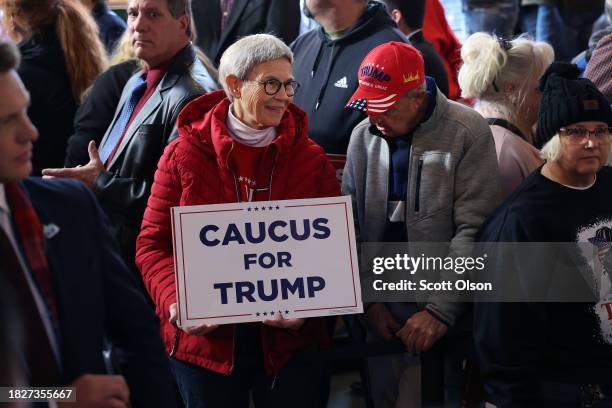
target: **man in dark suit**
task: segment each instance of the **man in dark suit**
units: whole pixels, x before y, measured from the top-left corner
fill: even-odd
[[[221,56],[227,47],[243,36],[259,33],[269,33],[273,34],[289,44],[298,36],[301,16],[299,6],[299,0],[202,0],[193,2],[193,18],[198,36],[197,44],[214,63],[218,67]]]
[[[101,141],[99,152],[93,141],[87,146],[89,162],[73,168],[55,169],[45,169],[42,175],[54,177],[69,177],[79,179],[92,189],[110,218],[113,233],[119,242],[124,259],[139,278],[140,274],[134,265],[135,243],[158,161],[166,145],[177,136],[175,124],[180,110],[192,99],[215,88],[216,84],[203,65],[196,57],[194,48],[191,44],[190,0],[130,0],[128,6],[128,28],[136,56],[144,62],[145,67],[133,75],[125,85],[112,121]]]
[[[448,76],[442,59],[433,46],[423,35],[423,26],[426,7],[426,0],[383,0],[388,12],[395,22],[402,33],[406,35],[410,43],[422,54],[425,64],[425,74],[433,78],[441,92],[448,98],[449,92]]]
[[[33,143],[39,135],[27,116],[29,96],[15,70],[19,59],[16,49],[7,43],[0,43],[0,260],[0,279],[9,285],[22,325],[23,343],[18,346],[17,369],[11,380],[13,386],[76,386],[77,407],[127,407],[129,403],[141,407],[174,407],[176,403],[168,362],[160,339],[157,320],[137,286],[137,282],[120,258],[105,217],[94,196],[82,183],[74,180],[43,180],[27,177],[32,171],[31,156]],[[19,328],[12,327],[11,332],[20,332]]]

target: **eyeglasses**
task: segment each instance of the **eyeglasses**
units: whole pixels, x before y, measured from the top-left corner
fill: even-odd
[[[245,81],[252,82],[256,82],[264,86],[264,90],[266,94],[272,96],[277,94],[283,85],[286,94],[290,97],[294,96],[300,86],[299,82],[294,80],[290,80],[285,82],[282,82],[276,79],[269,79],[264,81],[250,80]]]
[[[586,143],[590,135],[592,141],[594,141],[605,144],[610,142],[611,128],[605,127],[599,127],[592,130],[584,128],[560,128],[560,135],[564,136],[570,143],[575,144],[582,144]]]

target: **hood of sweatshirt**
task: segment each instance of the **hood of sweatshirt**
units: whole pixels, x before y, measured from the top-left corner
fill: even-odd
[[[233,143],[237,143],[231,136],[226,124],[230,102],[223,90],[208,93],[195,99],[184,107],[177,120],[177,125],[179,136],[185,138],[192,146],[201,150],[207,154],[215,156],[222,167],[227,167],[228,159]],[[294,145],[308,141],[307,128],[307,116],[300,108],[290,103],[277,128],[277,136],[270,146],[274,149],[278,158],[285,158],[284,153],[288,153]]]
[[[370,1],[367,6],[365,11],[353,25],[341,36],[335,39],[331,39],[327,34],[322,27],[317,29],[321,42],[317,56],[312,67],[312,71],[316,71],[319,63],[322,51],[325,46],[332,47],[348,45],[352,43],[357,42],[379,30],[384,26],[388,26],[392,28],[396,28],[396,24],[387,13],[383,4],[376,1]],[[333,53],[332,59],[336,57],[339,53]],[[331,61],[329,69],[333,65],[333,61]]]

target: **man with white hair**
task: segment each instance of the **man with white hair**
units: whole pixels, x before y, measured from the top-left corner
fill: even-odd
[[[391,42],[376,47],[364,59],[358,72],[359,86],[346,107],[368,113],[368,117],[356,126],[351,135],[342,185],[343,193],[352,196],[357,234],[363,242],[410,243],[426,242],[448,243],[448,249],[441,256],[468,256],[466,248],[473,240],[481,224],[496,207],[500,197],[494,141],[486,121],[472,109],[447,99],[435,85],[433,79],[424,76],[424,62],[420,53],[412,46],[399,42]],[[367,305],[365,314],[369,337],[377,339],[401,338],[408,353],[418,353],[423,372],[435,373],[434,378],[423,375],[423,405],[459,406],[463,375],[461,365],[467,351],[461,345],[469,331],[464,304],[453,302],[449,293],[435,292],[419,303],[372,303]],[[418,376],[406,382],[409,386],[400,385],[412,363],[401,356],[372,358],[370,365],[373,398],[377,407],[398,406],[418,406]],[[440,280],[451,280],[457,275],[452,271],[440,274]]]

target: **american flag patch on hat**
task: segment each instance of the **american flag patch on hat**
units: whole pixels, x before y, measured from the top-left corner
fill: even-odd
[[[367,99],[363,98],[365,99],[358,99],[353,101],[345,107],[349,108],[366,112],[367,104]]]

